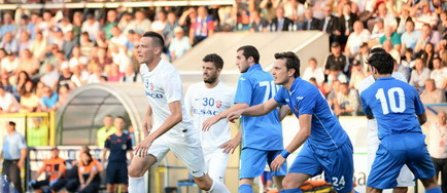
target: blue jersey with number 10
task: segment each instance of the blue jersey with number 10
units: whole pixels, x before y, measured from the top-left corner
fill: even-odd
[[[283,150],[282,130],[279,118],[279,111],[276,109],[265,115],[256,117],[246,116],[242,116],[241,121],[243,130],[242,135],[242,148],[251,148],[261,150]],[[244,73],[239,78],[237,90],[235,96],[235,103],[244,103],[253,106],[261,104],[274,97],[278,89],[274,82],[271,73],[265,72],[259,64],[256,64],[252,66]]]
[[[422,133],[418,119],[416,115],[424,114],[425,110],[418,93],[414,87],[404,82],[391,77],[387,77],[385,78],[380,78],[372,85],[361,94],[362,105],[366,114],[373,115],[377,119],[378,127],[378,135],[380,140],[387,136],[396,134],[411,133]]]

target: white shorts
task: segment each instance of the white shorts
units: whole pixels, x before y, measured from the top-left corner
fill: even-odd
[[[161,161],[166,155],[171,150],[179,160],[180,159],[186,166],[188,170],[193,177],[200,177],[204,176],[206,172],[205,167],[205,163],[202,149],[199,136],[197,133],[188,131],[183,137],[170,135],[167,133],[154,141],[148,151],[148,154],[152,155],[157,158],[157,161]]]
[[[207,170],[209,175],[213,180],[217,180],[223,183],[226,169],[229,156],[228,154],[223,152],[223,149],[217,149],[215,150],[210,151],[208,150],[204,150],[205,160]]]
[[[368,120],[368,170],[371,170],[372,165],[376,156],[376,152],[380,143],[380,141],[377,134],[377,129],[375,131],[371,128],[373,127],[377,128],[376,123],[375,119],[373,124],[373,120]],[[406,187],[415,186],[414,176],[410,169],[405,165],[404,165],[401,170],[399,175],[397,179],[397,187]],[[370,173],[370,171],[367,172]]]

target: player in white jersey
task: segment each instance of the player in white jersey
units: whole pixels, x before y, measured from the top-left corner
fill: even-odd
[[[380,143],[378,136],[378,130],[377,123],[375,119],[367,119],[368,139],[368,169],[371,169],[373,163],[376,156],[376,152]],[[405,164],[401,170],[399,175],[397,179],[397,186],[393,190],[394,193],[406,193],[408,190],[408,186],[415,186],[414,178],[413,174]],[[374,76],[370,75],[360,82],[359,87],[359,95],[376,81]],[[392,77],[402,81],[407,82],[407,81],[403,74],[399,72],[395,71],[392,73]],[[374,48],[371,52],[371,54],[384,51],[382,48]]]
[[[213,180],[206,174],[203,154],[201,146],[199,132],[193,128],[192,122],[189,117],[182,103],[182,82],[179,74],[170,63],[161,59],[161,55],[164,44],[164,40],[160,34],[153,32],[146,32],[142,37],[137,48],[140,67],[140,71],[145,88],[145,92],[150,106],[147,111],[143,127],[145,133],[145,137],[135,148],[135,155],[129,167],[129,193],[146,193],[144,185],[144,175],[146,171],[158,161],[161,161],[168,151],[172,151],[179,159],[183,161],[199,188],[208,192],[215,193],[229,193],[228,189],[218,180]]]
[[[220,73],[223,67],[224,63],[221,57],[216,54],[208,54],[203,59],[202,69],[203,73],[203,81],[194,84],[189,87],[185,96],[185,106],[187,111],[191,113],[195,129],[201,131],[202,125],[205,120],[224,111],[233,105],[234,97],[234,89],[228,86],[219,80]],[[223,181],[228,159],[228,154],[227,149],[230,142],[231,144],[231,135],[228,121],[225,118],[214,124],[210,130],[201,132],[201,141],[204,153],[208,173],[212,179]]]

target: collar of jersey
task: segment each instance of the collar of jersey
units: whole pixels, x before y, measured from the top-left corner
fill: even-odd
[[[259,64],[255,64],[251,66],[250,66],[247,71],[248,72],[254,70],[262,69],[261,65]]]
[[[296,91],[298,86],[302,80],[300,77],[296,77],[296,78],[292,84],[290,91],[290,93],[292,93]]]
[[[391,76],[389,77],[383,77],[376,79],[379,80],[384,80],[395,79]]]
[[[144,64],[146,67],[148,73],[151,74],[152,74],[157,71],[157,69],[163,64],[163,60],[162,58],[159,62],[151,72],[149,68],[147,65],[148,64]]]

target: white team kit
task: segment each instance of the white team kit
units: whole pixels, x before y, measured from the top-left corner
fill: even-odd
[[[161,161],[170,150],[185,164],[191,174],[195,177],[201,177],[206,173],[204,159],[198,131],[194,129],[192,121],[186,112],[184,105],[182,104],[182,114],[183,120],[164,134],[155,140],[149,148],[148,153],[156,157],[157,161]],[[161,60],[155,68],[150,72],[146,64],[141,64],[140,71],[145,90],[145,95],[146,95],[153,112],[153,125],[152,129],[157,129],[167,118],[171,113],[169,109],[169,103],[177,101],[181,101],[183,103],[182,94],[182,82],[179,74],[173,66],[169,63],[167,61]]]
[[[378,147],[380,143],[378,136],[378,132],[377,123],[376,119],[368,119],[367,123],[368,135],[368,169],[370,170],[375,158]],[[397,179],[397,187],[405,187],[414,186],[415,184],[413,175],[409,168],[405,164],[401,170],[399,175]],[[374,76],[370,75],[360,82],[359,89],[359,94],[360,94],[375,82]],[[405,78],[401,73],[397,72],[393,72],[392,77],[402,81],[407,82]]]
[[[190,86],[187,91],[185,97],[185,105],[186,109],[192,116],[195,131],[201,131],[203,122],[209,118],[214,116],[228,109],[233,105],[234,97],[234,89],[220,82],[213,88],[207,88],[204,82],[200,82]],[[223,152],[223,149],[219,148],[219,146],[231,139],[231,135],[229,125],[227,119],[222,119],[211,127],[207,132],[201,132],[201,141],[205,157],[205,161],[208,171],[208,173],[212,179],[223,181],[228,159],[228,154]]]

